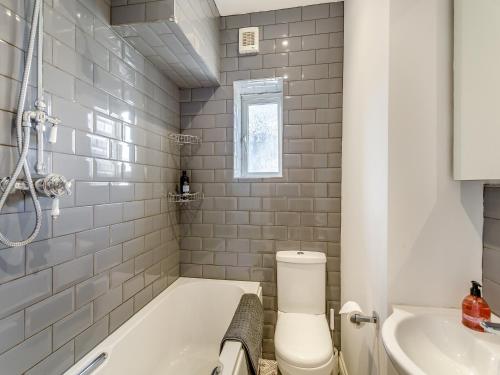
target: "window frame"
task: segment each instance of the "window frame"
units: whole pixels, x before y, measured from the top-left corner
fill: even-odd
[[[234,82],[234,170],[234,179],[254,179],[277,178],[283,177],[283,81],[282,77],[273,79],[267,79],[240,81]],[[248,111],[248,106],[256,104],[277,104],[278,108],[278,164],[279,170],[276,172],[248,172],[248,144],[249,140],[248,133],[249,126]]]

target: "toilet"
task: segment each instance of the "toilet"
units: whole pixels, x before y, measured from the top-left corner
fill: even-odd
[[[326,257],[324,253],[300,251],[279,251],[276,256],[277,264],[278,316],[274,341],[276,359],[282,375],[330,375],[334,366],[334,351],[325,312]]]

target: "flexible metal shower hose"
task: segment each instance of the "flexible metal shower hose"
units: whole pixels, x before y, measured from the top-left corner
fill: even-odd
[[[42,75],[43,51],[43,21],[42,0],[35,0],[28,50],[26,58],[25,66],[19,99],[16,122],[17,138],[17,142],[19,157],[16,167],[11,177],[9,182],[0,199],[0,213],[4,206],[9,195],[13,190],[21,171],[23,171],[35,209],[36,223],[33,231],[27,239],[20,241],[10,241],[2,232],[0,227],[0,242],[9,247],[17,247],[24,246],[32,242],[37,236],[40,230],[42,221],[42,212],[38,196],[33,183],[27,160],[29,146],[31,127],[30,119],[27,124],[23,124],[23,119],[29,79],[31,70],[37,33],[38,33],[38,100],[43,100]]]

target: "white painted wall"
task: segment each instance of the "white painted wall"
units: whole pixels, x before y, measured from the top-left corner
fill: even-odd
[[[456,0],[454,5],[455,21],[454,65],[455,81],[454,115],[455,123],[455,145],[454,175],[456,179],[465,180],[494,180],[500,178],[500,149],[497,142],[500,137],[500,95],[498,89],[500,85],[500,50],[498,46],[498,36],[500,32],[500,3],[496,0]]]
[[[480,183],[460,183],[452,180],[452,0],[350,0],[345,3],[345,53],[343,170],[342,259],[342,301],[357,300],[367,313],[376,308],[383,322],[390,310],[390,305],[402,303],[435,306],[459,306],[468,289],[468,282],[481,276],[482,187]],[[384,374],[391,373],[378,333],[370,325],[357,330],[343,319],[342,326],[342,351],[350,375]]]
[[[376,311],[385,319],[387,307],[387,279],[388,166],[389,52],[389,0],[348,0],[344,6],[345,27],[344,78],[344,99],[342,201],[341,301],[356,300],[366,312]],[[385,353],[374,325],[357,329],[343,317],[342,322],[342,352],[350,375],[367,375],[385,373]]]
[[[214,0],[220,13],[223,16],[265,11],[290,8],[301,6],[307,6],[317,4],[343,1],[341,0],[250,0]]]
[[[453,13],[451,0],[392,0],[391,5],[390,40],[389,188],[389,254],[388,259],[389,281],[389,303],[458,307],[468,291],[470,280],[481,279],[482,237],[482,184],[475,182],[458,182],[453,180],[452,173],[453,138],[452,133],[452,49],[453,41],[452,37]]]

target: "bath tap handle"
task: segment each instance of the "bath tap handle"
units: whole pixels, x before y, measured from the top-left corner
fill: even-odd
[[[107,353],[103,352],[97,357],[88,365],[80,372],[79,371],[78,375],[89,375],[93,373],[100,365],[104,363],[104,362],[107,358]]]

